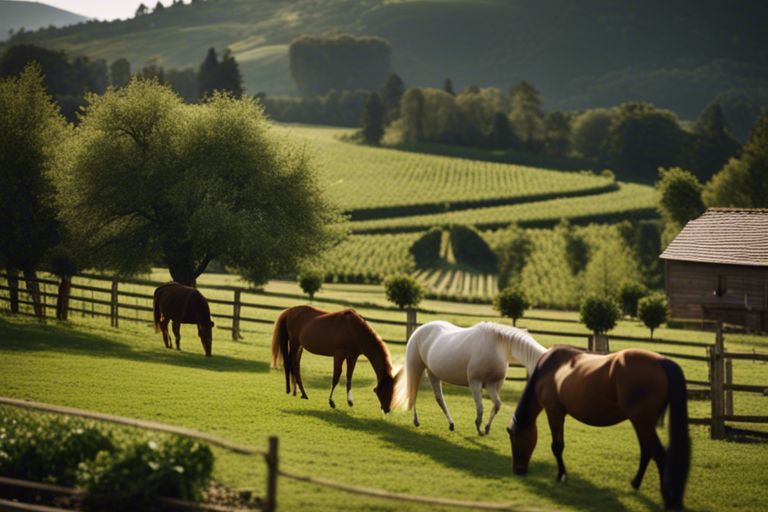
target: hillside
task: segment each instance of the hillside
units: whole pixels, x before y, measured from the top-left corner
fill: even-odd
[[[208,47],[230,47],[240,63],[248,93],[296,94],[287,65],[287,47],[296,36],[334,30],[383,36],[393,44],[393,66],[408,85],[439,86],[449,76],[458,90],[472,84],[507,88],[525,78],[541,90],[547,109],[605,106],[628,100],[647,100],[692,119],[721,92],[732,89],[745,90],[764,101],[768,100],[768,34],[762,27],[768,16],[768,3],[752,0],[739,2],[738,9],[725,0],[666,2],[659,0],[629,3],[604,0],[504,0],[429,0],[413,1],[353,0],[218,0],[178,6],[130,20],[88,23],[84,25],[26,35],[23,40],[103,59],[129,58],[135,70],[154,56],[163,67],[198,67]]]
[[[17,31],[23,27],[27,31],[47,27],[51,25],[61,27],[87,21],[86,17],[51,6],[36,2],[20,1],[0,0],[0,41],[7,38],[10,30]]]

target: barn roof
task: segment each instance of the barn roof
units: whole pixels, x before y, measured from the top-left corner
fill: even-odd
[[[708,208],[704,214],[688,223],[661,255],[661,259],[736,265],[768,266],[768,209]]]

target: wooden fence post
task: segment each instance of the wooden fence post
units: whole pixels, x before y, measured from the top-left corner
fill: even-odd
[[[710,365],[711,403],[710,439],[721,439],[725,438],[724,408],[724,390],[723,386],[724,382],[723,355],[724,350],[723,343],[722,323],[718,323],[715,344],[715,345],[709,349]]]
[[[265,499],[264,510],[268,512],[272,512],[276,509],[277,503],[277,488],[278,466],[278,438],[275,436],[269,436],[268,452],[265,456],[268,471],[267,476],[267,487]]]
[[[118,310],[118,282],[116,278],[112,278],[111,287],[110,314],[112,328],[113,327],[119,327]]]
[[[406,343],[410,338],[413,332],[415,331],[417,323],[417,310],[414,308],[408,308],[406,311]]]
[[[724,407],[725,411],[725,415],[730,416],[734,415],[733,408],[733,389],[729,388],[725,390],[725,403]],[[725,359],[725,383],[729,386],[733,384],[733,363],[732,359]]]
[[[57,320],[66,321],[68,317],[68,313],[71,289],[71,277],[62,277],[61,276],[56,299],[56,316]]]
[[[232,340],[236,341],[243,338],[240,335],[240,322],[241,300],[241,289],[234,289],[233,313],[232,328]]]
[[[9,288],[10,308],[12,313],[19,313],[19,280],[17,271],[8,271],[7,278]]]

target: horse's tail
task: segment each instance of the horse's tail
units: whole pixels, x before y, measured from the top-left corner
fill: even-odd
[[[393,395],[393,408],[399,408],[412,409],[417,395],[420,382],[426,367],[421,358],[418,347],[418,341],[420,337],[417,330],[408,341],[406,348],[405,363],[400,371],[396,374],[395,391]]]
[[[286,318],[288,311],[287,309],[280,314],[275,323],[272,340],[271,365],[272,368],[281,368],[285,363],[286,356],[288,352],[288,335],[286,323]]]
[[[154,323],[155,333],[159,332],[161,316],[159,300],[159,287],[155,292],[153,296],[153,307]]]
[[[682,509],[684,493],[690,466],[690,441],[688,427],[687,395],[685,378],[681,368],[676,362],[664,358],[660,363],[666,374],[668,382],[668,395],[670,415],[669,420],[669,445],[662,477],[663,498],[667,509]]]

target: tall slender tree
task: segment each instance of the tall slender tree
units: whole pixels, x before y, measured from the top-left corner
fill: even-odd
[[[384,120],[385,114],[383,105],[378,94],[374,92],[369,97],[364,110],[362,120],[362,132],[365,143],[369,145],[378,146],[384,133]]]
[[[210,47],[197,73],[198,93],[198,97],[202,99],[211,94],[219,87],[219,60],[215,48]]]
[[[226,49],[223,55],[220,63],[218,67],[218,90],[225,91],[236,97],[242,96],[243,92],[243,80],[237,62],[229,49]]]

